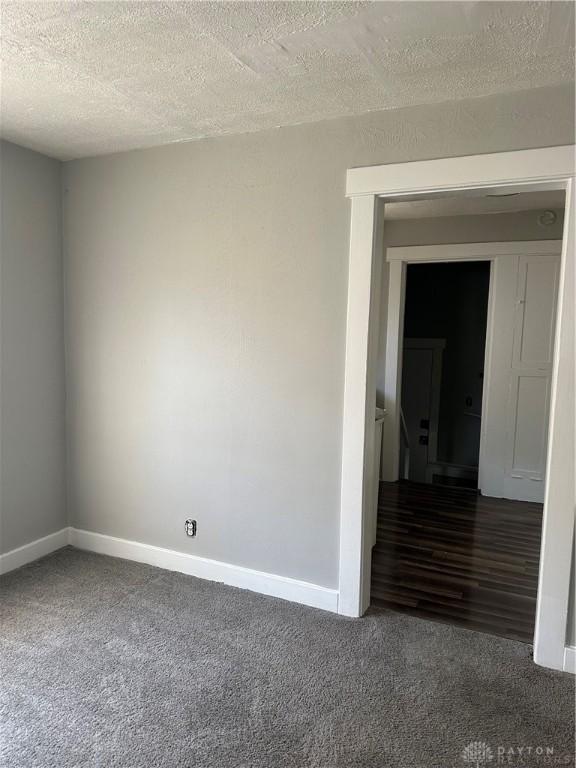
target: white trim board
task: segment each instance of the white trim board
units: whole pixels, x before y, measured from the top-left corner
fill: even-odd
[[[333,612],[338,612],[338,591],[315,584],[181,552],[93,532],[71,528],[69,543],[77,548],[97,553],[144,563],[161,568],[236,587]]]
[[[0,554],[0,575],[7,573],[34,561],[68,545],[70,528],[66,527],[54,533],[41,538],[10,551],[6,553]]]
[[[562,240],[553,239],[549,240],[492,242],[482,242],[441,245],[398,246],[386,248],[386,262],[399,261],[409,263],[420,263],[460,261],[488,261],[501,256],[536,255],[554,255],[560,253],[562,248]]]
[[[217,582],[332,612],[338,612],[338,591],[311,583],[176,551],[70,527],[66,527],[57,532],[0,555],[0,575],[26,565],[68,545],[81,549],[97,553],[144,563],[168,570],[175,571],[207,580]]]
[[[525,187],[522,191],[531,191],[532,184],[537,191],[545,183],[547,189],[564,189],[566,177],[574,173],[575,159],[575,145],[563,145],[554,147],[427,160],[355,168],[347,170],[346,195],[350,197],[361,195],[377,195],[385,198],[436,194],[442,190],[459,191],[481,191],[486,187],[501,187],[515,191],[517,186]]]
[[[566,646],[564,652],[564,660],[563,671],[571,673],[576,674],[576,646]]]

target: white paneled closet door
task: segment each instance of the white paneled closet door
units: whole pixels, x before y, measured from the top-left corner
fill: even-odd
[[[491,334],[486,364],[482,432],[482,443],[479,471],[479,487],[483,495],[528,501],[543,502],[546,470],[548,427],[560,258],[560,243],[556,253],[549,251],[539,254],[501,256],[493,263],[494,277],[491,290],[492,319],[488,329]]]
[[[516,299],[514,304],[512,360],[509,368],[508,401],[505,448],[505,464],[503,496],[507,498],[543,502],[545,477],[551,380],[554,346],[554,338],[560,256],[519,256]]]

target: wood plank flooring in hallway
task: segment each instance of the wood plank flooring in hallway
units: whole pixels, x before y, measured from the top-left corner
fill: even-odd
[[[397,483],[380,483],[377,542],[373,550],[371,600],[372,608],[387,608],[529,643],[533,640],[542,518],[542,504],[484,497],[472,491],[402,481]]]

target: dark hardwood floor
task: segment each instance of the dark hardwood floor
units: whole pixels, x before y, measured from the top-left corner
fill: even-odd
[[[474,491],[401,481],[397,483],[380,483],[377,542],[373,550],[371,596],[372,608],[386,608],[530,643],[533,638],[542,517],[542,504],[483,497]]]

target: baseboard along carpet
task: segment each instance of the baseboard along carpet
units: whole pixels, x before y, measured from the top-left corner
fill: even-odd
[[[574,677],[534,666],[529,645],[389,612],[376,613],[357,620],[140,564],[67,548],[0,578],[0,765],[4,768],[440,768],[495,764],[506,749],[507,765],[535,766],[574,763]],[[537,748],[547,749],[548,763]]]

